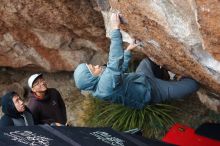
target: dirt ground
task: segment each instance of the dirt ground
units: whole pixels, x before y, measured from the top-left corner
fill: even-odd
[[[74,82],[72,79],[72,72],[60,72],[56,73],[44,73],[44,77],[48,83],[48,87],[52,87],[58,89],[62,96],[66,105],[67,110],[68,122],[73,126],[83,126],[82,119],[86,117],[77,116],[82,115],[83,109],[81,105],[82,101],[84,98],[80,93],[74,86]],[[196,128],[203,123],[208,122],[216,122],[220,123],[220,114],[212,111],[205,107],[199,100],[196,93],[194,95],[178,101],[173,101],[169,103],[181,109],[181,111],[176,112],[175,118],[177,118],[177,122],[181,123],[181,124],[189,126],[193,128]],[[18,91],[22,96],[26,93],[28,89],[27,84],[27,80],[29,76],[35,72],[24,71],[5,68],[0,68],[0,97],[9,89],[14,89]]]
[[[196,93],[188,98],[187,96],[186,98],[179,101],[173,101],[169,103],[181,109],[182,110],[176,113],[178,114],[174,115],[177,117],[177,122],[189,126],[193,128],[196,128],[203,123],[209,122],[220,123],[220,114],[213,111],[209,109],[203,104],[200,101]]]

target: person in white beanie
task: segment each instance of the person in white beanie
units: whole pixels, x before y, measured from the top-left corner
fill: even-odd
[[[67,121],[66,108],[63,100],[60,94],[56,89],[52,88],[48,88],[47,85],[46,81],[43,77],[43,74],[39,73],[40,74],[34,74],[29,77],[28,81],[28,85],[31,90],[28,96],[29,100],[27,105],[33,115],[35,124],[45,124],[61,126],[59,125],[65,125]]]

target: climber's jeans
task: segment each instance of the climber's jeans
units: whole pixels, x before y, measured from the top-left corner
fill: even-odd
[[[147,59],[143,59],[136,70],[137,73],[142,73],[152,79],[156,86],[156,91],[158,91],[160,95],[161,96],[155,97],[152,100],[152,102],[156,103],[167,100],[175,99],[179,99],[187,96],[195,92],[199,89],[199,83],[194,80],[190,78],[182,78],[181,80],[175,81],[167,81],[160,79],[156,76],[155,76],[153,72],[155,72],[158,70],[152,70],[159,67],[155,67],[156,64],[151,61],[152,60]],[[160,71],[159,69],[158,71]]]

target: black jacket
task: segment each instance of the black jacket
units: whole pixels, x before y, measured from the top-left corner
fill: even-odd
[[[34,125],[34,123],[32,115],[30,111],[27,107],[25,107],[25,111],[21,113],[18,112],[15,107],[12,99],[13,97],[16,93],[14,92],[10,92],[8,93],[2,97],[2,112],[5,114],[1,117],[0,122],[0,127],[13,126],[29,126]]]
[[[67,122],[66,109],[64,102],[60,94],[56,89],[52,88],[48,88],[46,92],[45,97],[44,99],[38,99],[35,95],[35,94],[31,92],[29,95],[28,107],[32,113],[34,118],[35,124],[50,124],[55,122],[59,123],[64,124]]]

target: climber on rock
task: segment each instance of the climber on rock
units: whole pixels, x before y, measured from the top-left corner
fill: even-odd
[[[113,30],[111,33],[111,42],[109,55],[109,59],[106,67],[102,67],[102,66],[83,63],[77,66],[74,72],[74,78],[76,87],[82,90],[90,91],[94,97],[104,100],[125,105],[126,106],[137,109],[142,109],[145,105],[162,102],[163,101],[173,99],[179,99],[189,95],[197,91],[199,87],[198,83],[194,80],[190,78],[183,78],[177,81],[166,81],[161,79],[156,76],[155,72],[158,71],[154,69],[159,67],[149,59],[143,59],[139,65],[134,73],[124,73],[128,69],[128,65],[131,58],[131,51],[139,45],[132,42],[124,51],[122,44],[122,36],[120,30],[120,14],[112,14],[111,19],[111,23]]]

